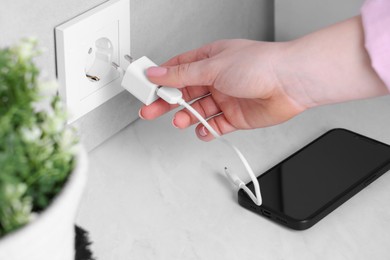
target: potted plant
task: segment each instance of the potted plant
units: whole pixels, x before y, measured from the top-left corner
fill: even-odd
[[[78,205],[86,179],[87,167],[86,154],[78,144],[74,131],[66,126],[66,116],[58,96],[54,93],[50,93],[54,84],[40,81],[39,76],[39,70],[34,63],[34,59],[39,53],[36,41],[31,39],[23,41],[18,45],[0,50],[0,259],[15,260],[23,259],[36,260],[55,259],[74,260],[74,221]]]

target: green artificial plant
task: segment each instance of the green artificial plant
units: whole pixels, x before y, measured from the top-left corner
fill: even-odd
[[[56,93],[48,94],[56,85],[55,83],[43,82],[39,80],[39,70],[34,62],[34,58],[40,54],[36,40],[28,39],[15,46],[0,49],[0,237],[28,223],[40,212],[45,209],[62,188],[74,166],[74,159],[76,139],[73,131],[66,127],[66,116]]]

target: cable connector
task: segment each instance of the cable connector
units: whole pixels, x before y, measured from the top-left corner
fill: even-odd
[[[157,91],[157,95],[165,101],[170,104],[178,104],[181,102],[182,98],[182,93],[179,89],[166,87],[159,87]]]
[[[227,167],[225,167],[225,173],[228,178],[231,182],[231,183],[239,188],[241,188],[242,185],[246,185],[245,184],[236,174],[231,173]]]

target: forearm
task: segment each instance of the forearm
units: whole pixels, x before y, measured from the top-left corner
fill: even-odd
[[[370,59],[364,45],[364,34],[360,16],[358,16],[316,32],[291,42],[286,43],[286,47],[275,65],[276,73],[287,94],[301,104],[308,107],[357,99],[373,97],[388,94],[388,91],[383,82],[372,68]]]

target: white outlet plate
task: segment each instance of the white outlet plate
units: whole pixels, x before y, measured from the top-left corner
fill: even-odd
[[[94,109],[118,94],[124,90],[120,85],[120,75],[114,68],[103,78],[97,82],[93,82],[86,77],[86,70],[88,51],[94,45],[96,40],[103,37],[109,39],[113,46],[113,53],[112,60],[123,67],[126,62],[124,55],[130,53],[130,0],[111,0],[100,5],[55,28],[57,64],[57,74],[60,86],[60,95],[67,105],[70,115],[69,123],[71,123]]]

